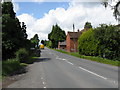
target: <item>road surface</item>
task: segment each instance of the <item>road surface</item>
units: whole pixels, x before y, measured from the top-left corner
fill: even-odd
[[[28,71],[24,76],[24,77],[8,86],[8,88],[118,88],[118,69],[117,67],[104,64],[102,64],[95,62],[78,58],[73,56],[68,55],[46,48],[43,51],[42,49],[41,57],[33,64],[29,65],[29,69]]]

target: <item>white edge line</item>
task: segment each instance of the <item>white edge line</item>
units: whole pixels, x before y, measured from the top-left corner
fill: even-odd
[[[107,78],[104,77],[95,73],[88,70],[81,67],[79,67],[79,68],[92,74],[97,76],[106,80]]]

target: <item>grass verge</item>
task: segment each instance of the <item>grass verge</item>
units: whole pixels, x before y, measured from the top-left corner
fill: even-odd
[[[10,74],[15,71],[20,69],[22,66],[21,66],[19,61],[15,59],[9,59],[7,60],[2,62],[2,75],[5,76]]]
[[[80,55],[79,53],[72,53],[60,50],[56,49],[51,49],[62,53],[63,53],[74,56],[76,57],[85,59],[98,62],[101,63],[107,64],[115,66],[120,66],[120,61],[114,61],[112,60],[99,57],[91,56]]]

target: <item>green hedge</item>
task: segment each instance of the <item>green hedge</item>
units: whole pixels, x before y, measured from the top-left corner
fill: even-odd
[[[79,41],[78,49],[79,47],[79,53],[83,55],[92,56],[98,56],[103,58],[112,59],[110,60],[115,60],[119,61],[120,59],[120,54],[119,56],[120,52],[120,27],[119,27],[112,25],[101,24],[99,27],[92,29],[90,29],[82,34],[79,38],[78,43]]]

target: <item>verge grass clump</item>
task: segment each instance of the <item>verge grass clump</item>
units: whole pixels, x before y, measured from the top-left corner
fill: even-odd
[[[3,76],[8,75],[15,71],[20,69],[21,68],[20,63],[18,60],[14,59],[9,59],[7,60],[2,62],[2,74]]]

